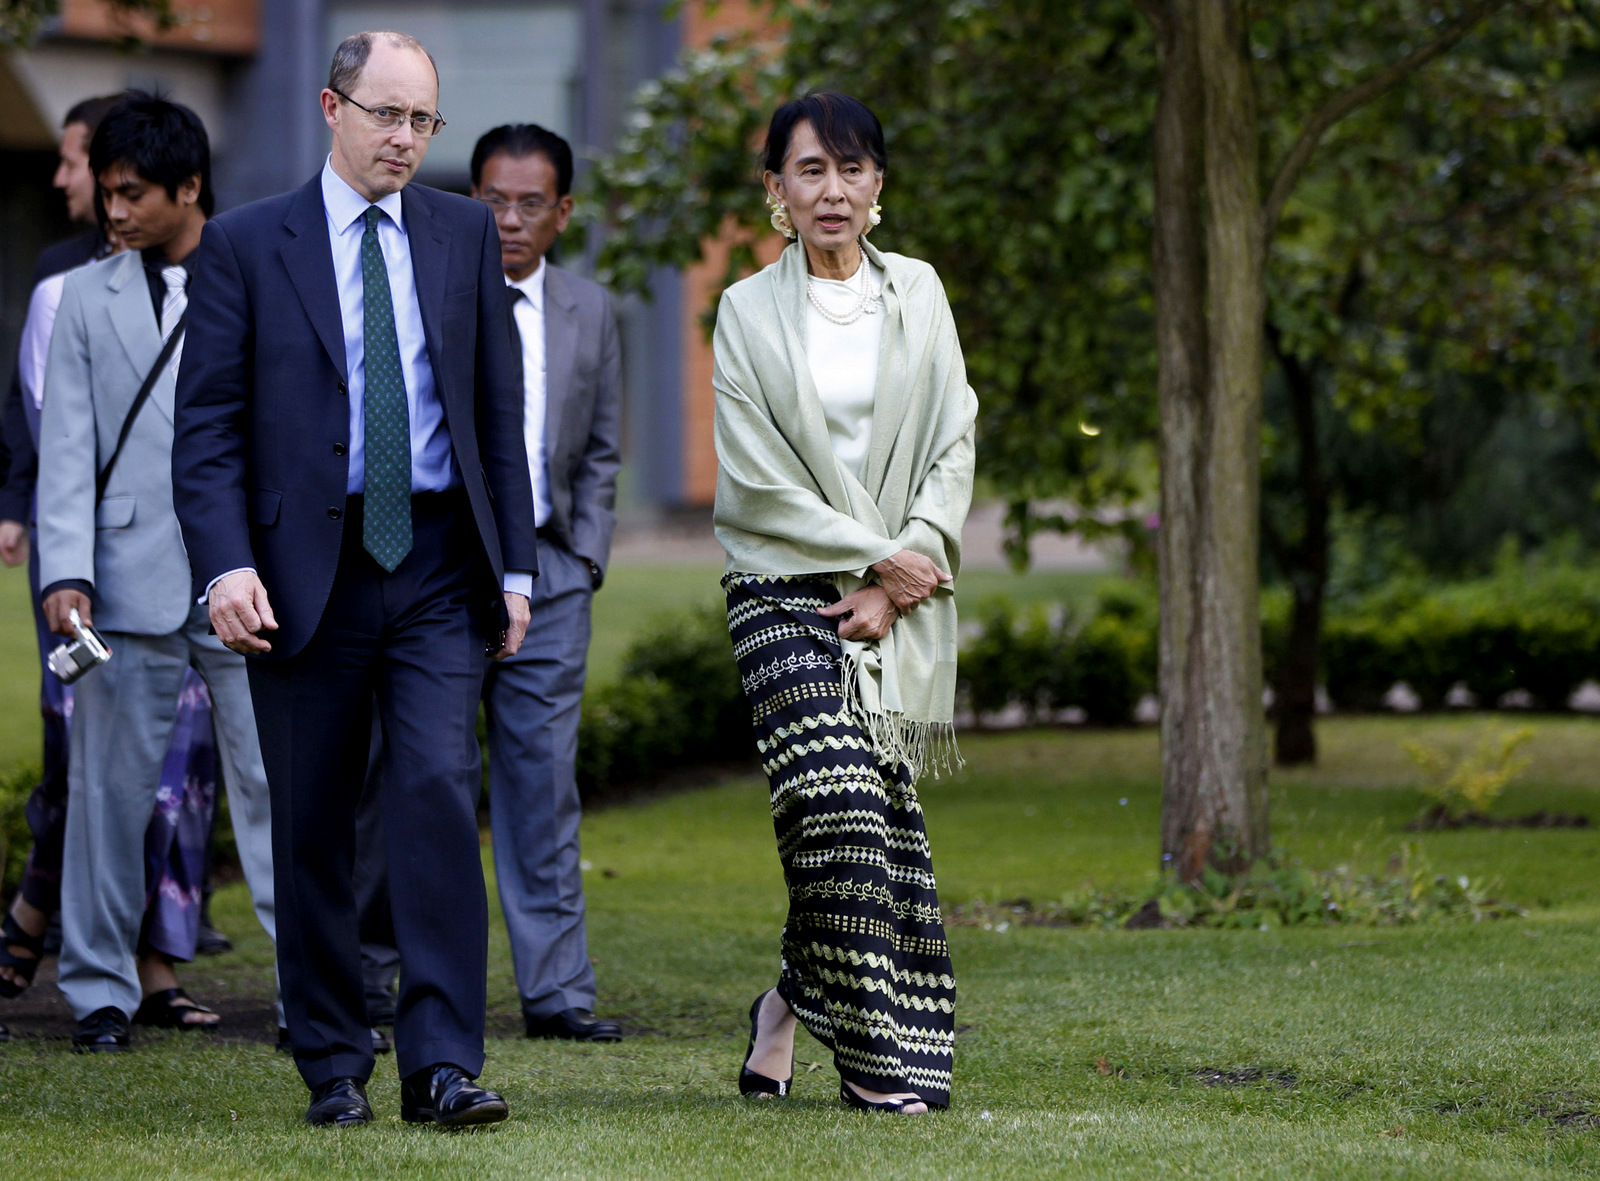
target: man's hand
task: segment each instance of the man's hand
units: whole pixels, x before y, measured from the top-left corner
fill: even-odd
[[[272,645],[258,633],[278,629],[264,586],[255,571],[238,571],[221,578],[211,588],[208,599],[210,621],[217,635],[229,649],[246,655],[268,653]]]
[[[53,592],[44,600],[43,607],[48,627],[54,634],[74,639],[76,635],[71,623],[70,612],[74,608],[78,611],[81,622],[92,626],[92,609],[90,597],[75,589],[66,588]]]
[[[901,550],[896,554],[875,564],[871,567],[878,575],[881,583],[897,610],[902,613],[913,612],[922,601],[931,596],[940,583],[952,581],[952,575],[924,556],[909,550]]]
[[[501,661],[517,653],[523,642],[531,617],[529,600],[521,594],[505,591],[504,596],[509,622],[501,647],[493,656],[494,660]]]
[[[9,567],[19,566],[27,562],[29,554],[29,540],[27,528],[22,523],[10,520],[2,520],[0,524],[0,562]]]
[[[818,614],[827,618],[840,617],[839,634],[842,639],[862,642],[882,639],[887,636],[899,614],[883,586],[870,585],[846,595],[835,604],[819,608]]]

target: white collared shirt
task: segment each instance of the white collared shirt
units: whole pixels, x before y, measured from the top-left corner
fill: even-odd
[[[409,418],[413,492],[442,491],[459,485],[441,401],[437,395],[424,330],[399,191],[381,198],[376,204],[383,213],[376,230],[387,270]],[[361,244],[365,228],[364,216],[370,204],[333,170],[330,154],[322,171],[321,184],[341,313],[346,359],[350,422],[347,493],[354,494],[364,491],[364,306]]]
[[[551,511],[544,433],[547,401],[545,331],[545,261],[542,257],[537,269],[520,282],[506,278],[507,286],[523,293],[513,304],[513,314],[521,342],[524,382],[524,434],[533,492],[535,526],[543,526],[549,519]]]
[[[68,272],[64,271],[46,278],[36,286],[31,296],[19,347],[18,376],[24,395],[29,427],[37,447],[38,415],[42,408],[45,375],[52,332]]]

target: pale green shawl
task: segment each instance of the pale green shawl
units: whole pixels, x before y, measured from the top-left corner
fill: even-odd
[[[714,338],[715,440],[719,466],[713,523],[731,572],[761,575],[832,575],[842,595],[866,584],[855,574],[905,548],[923,554],[953,574],[959,573],[961,533],[972,495],[976,398],[968,385],[957,333],[942,285],[929,264],[864,246],[871,260],[883,270],[883,327],[869,455],[859,482],[834,456],[823,409],[810,375],[805,343],[807,266],[803,247],[796,242],[777,262],[728,289],[721,299]],[[958,635],[953,585],[945,584],[915,611],[896,621],[886,639],[867,643],[844,641],[844,697],[886,763],[904,762],[915,776],[959,761],[952,726]]]

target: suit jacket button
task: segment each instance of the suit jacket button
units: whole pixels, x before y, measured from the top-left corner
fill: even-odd
[[[347,448],[344,444],[336,443],[333,447],[333,451],[336,456],[345,456],[347,452]]]
[[[342,516],[342,510],[336,507],[330,507],[327,511],[328,517],[333,520],[339,520]]]
[[[341,380],[338,384],[337,391],[341,395],[347,395],[348,391],[346,382]]]

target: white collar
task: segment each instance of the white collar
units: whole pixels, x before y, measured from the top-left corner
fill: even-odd
[[[351,187],[333,168],[330,152],[321,175],[321,187],[325,208],[335,231],[342,234],[373,204]],[[397,191],[382,198],[374,204],[386,213],[403,234],[404,229],[401,193]]]
[[[507,286],[521,290],[535,311],[543,314],[544,306],[546,266],[545,259],[541,257],[539,264],[534,272],[519,282],[514,282],[508,276],[506,280]]]

